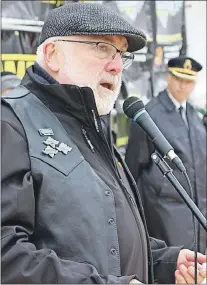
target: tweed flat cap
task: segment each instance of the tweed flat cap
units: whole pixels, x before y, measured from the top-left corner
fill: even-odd
[[[83,3],[80,2],[76,3],[66,4],[58,8],[53,9],[50,13],[43,26],[42,31],[40,37],[40,44],[44,42],[47,38],[58,36],[83,35],[121,35],[125,36],[128,42],[128,51],[131,52],[136,51],[142,48],[146,45],[146,36],[141,30],[137,29],[127,22],[123,17],[107,7],[103,4],[87,3]]]

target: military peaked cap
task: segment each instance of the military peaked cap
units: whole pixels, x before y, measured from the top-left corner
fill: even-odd
[[[195,80],[198,72],[202,69],[202,65],[195,60],[189,57],[177,57],[169,60],[168,65],[168,70],[174,75],[178,77],[184,78],[192,80]]]

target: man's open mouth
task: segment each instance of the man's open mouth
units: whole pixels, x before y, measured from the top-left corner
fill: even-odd
[[[111,91],[113,91],[113,84],[107,83],[101,83],[100,85],[105,88]]]

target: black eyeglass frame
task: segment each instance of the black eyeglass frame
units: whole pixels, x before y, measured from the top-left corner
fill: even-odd
[[[116,50],[116,52],[112,58],[112,61],[115,57],[117,52],[119,53],[122,59],[125,59],[125,63],[123,60],[123,64],[124,68],[128,68],[130,66],[134,59],[134,54],[131,53],[126,51],[122,51],[116,48],[113,44],[105,42],[88,41],[69,40],[63,39],[57,39],[53,41],[55,42],[59,41],[68,42],[72,42],[76,43],[89,44],[96,45],[97,48],[99,44],[106,44],[111,46],[115,48]],[[128,61],[132,61],[130,63],[130,65]]]

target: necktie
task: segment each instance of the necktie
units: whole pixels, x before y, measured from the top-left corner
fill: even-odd
[[[185,110],[184,109],[182,106],[180,106],[179,111],[180,114],[182,119],[184,122],[187,129],[188,129],[188,124]]]

